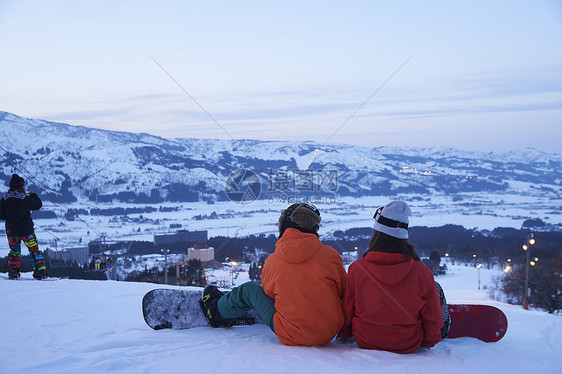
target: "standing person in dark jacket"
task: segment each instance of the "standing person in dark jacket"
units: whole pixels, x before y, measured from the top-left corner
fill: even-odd
[[[432,347],[441,340],[441,329],[444,324],[440,300],[432,272],[421,262],[414,245],[408,239],[408,217],[412,214],[407,204],[401,201],[393,201],[375,212],[375,231],[365,256],[349,266],[345,295],[342,303],[346,319],[337,339],[345,341],[354,338],[360,348],[383,350],[399,353],[407,353],[415,351],[419,347]]]
[[[25,182],[23,178],[16,174],[13,174],[9,184],[10,188],[0,201],[0,219],[5,220],[5,224],[10,250],[8,258],[9,270],[9,279],[19,279],[20,273],[21,241],[23,241],[29,251],[33,264],[34,271],[32,276],[37,279],[42,279],[47,277],[46,268],[44,258],[38,247],[37,239],[34,232],[34,227],[30,211],[42,208],[42,202],[36,194],[30,191],[25,191],[23,187]]]

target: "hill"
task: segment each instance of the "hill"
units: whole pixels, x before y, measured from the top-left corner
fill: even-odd
[[[483,303],[497,306],[505,312],[509,321],[508,333],[499,343],[484,343],[471,338],[452,339],[443,341],[430,350],[421,350],[409,355],[400,355],[386,352],[362,350],[354,346],[343,346],[334,341],[323,347],[290,347],[282,345],[266,326],[258,325],[221,329],[201,328],[179,331],[162,330],[153,332],[143,321],[140,307],[143,293],[158,286],[142,283],[83,281],[71,280],[33,281],[30,274],[24,274],[24,280],[10,281],[0,274],[0,292],[2,296],[0,311],[4,321],[0,350],[2,357],[0,373],[128,373],[202,372],[207,373],[404,373],[506,373],[559,373],[562,354],[562,318],[539,311],[527,311],[518,306],[513,306],[490,300],[486,288],[493,286],[498,271],[481,269],[482,290],[477,290],[477,269],[450,265],[449,274],[436,279],[444,286],[449,303]]]

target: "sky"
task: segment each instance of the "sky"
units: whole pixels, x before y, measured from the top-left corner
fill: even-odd
[[[519,1],[245,1],[53,1],[0,1],[0,110],[26,117],[119,131],[144,132],[168,138],[183,137],[229,139],[300,140],[368,146],[447,146],[465,150],[498,151],[533,147],[547,152],[562,153],[562,2],[557,0]]]

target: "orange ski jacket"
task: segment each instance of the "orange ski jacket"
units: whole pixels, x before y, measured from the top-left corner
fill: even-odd
[[[301,232],[293,228],[288,228],[277,242],[275,252],[267,259],[262,272],[262,285],[266,294],[275,300],[274,329],[281,343],[288,345],[302,345],[307,346],[324,345],[331,341],[342,327],[344,322],[344,316],[341,304],[346,281],[346,273],[340,256],[334,248],[322,244],[316,235]]]

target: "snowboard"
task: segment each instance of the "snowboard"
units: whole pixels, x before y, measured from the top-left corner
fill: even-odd
[[[203,289],[155,289],[148,292],[143,298],[142,303],[143,317],[147,324],[155,330],[166,329],[187,329],[196,327],[209,326],[199,303],[202,297]],[[507,330],[507,318],[501,310],[492,306],[484,305],[454,304],[448,304],[451,321],[448,338],[472,337],[487,342],[495,342],[500,340],[505,334]],[[236,325],[244,325],[262,322],[258,314],[252,311],[236,321]]]
[[[473,337],[485,342],[496,342],[503,338],[507,331],[508,323],[507,318],[501,310],[495,307],[487,305],[455,304],[448,304],[448,307],[451,320],[451,324],[447,338]]]
[[[199,302],[202,298],[203,292],[203,288],[199,289],[154,289],[145,294],[142,301],[143,316],[146,323],[155,330],[166,329],[186,329],[205,326],[210,326],[206,319]],[[249,325],[257,323],[261,323],[261,319],[254,311],[250,311],[243,316],[235,320],[235,325]]]

